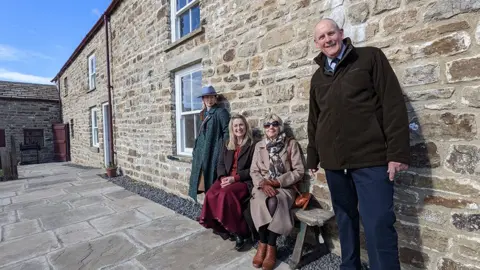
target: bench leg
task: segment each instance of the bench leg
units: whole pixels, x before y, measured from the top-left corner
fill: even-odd
[[[307,224],[303,222],[301,222],[300,227],[300,231],[297,236],[295,245],[291,260],[292,262],[290,266],[293,269],[297,269],[295,268],[299,265],[303,249],[303,246],[306,234],[307,228]]]

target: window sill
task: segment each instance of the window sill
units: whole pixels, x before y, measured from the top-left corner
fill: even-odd
[[[177,40],[168,46],[167,47],[164,51],[165,52],[167,52],[175,48],[188,40],[192,39],[192,38],[204,33],[204,27],[202,26],[188,34],[181,38]]]
[[[174,161],[176,161],[186,163],[192,163],[193,158],[190,156],[173,155],[169,155],[168,154],[167,159]]]
[[[91,146],[90,149],[91,152],[95,153],[99,153],[99,147],[93,146]]]

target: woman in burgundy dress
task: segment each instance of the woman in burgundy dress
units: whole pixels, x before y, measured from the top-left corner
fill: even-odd
[[[199,218],[199,223],[206,228],[212,228],[214,232],[219,235],[224,239],[229,238],[236,241],[235,249],[240,250],[244,245],[250,233],[248,226],[242,214],[246,205],[245,203],[250,194],[252,184],[250,174],[250,169],[254,148],[252,132],[244,116],[237,114],[233,114],[229,123],[229,140],[220,154],[217,169],[217,179],[210,189],[206,193],[204,202],[201,214]]]

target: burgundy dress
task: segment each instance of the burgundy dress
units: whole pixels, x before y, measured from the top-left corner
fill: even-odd
[[[233,233],[242,236],[247,236],[249,232],[247,224],[242,215],[242,202],[246,199],[249,194],[249,191],[246,183],[240,181],[240,177],[237,173],[238,163],[238,158],[241,148],[237,147],[234,153],[233,164],[229,176],[234,176],[235,182],[223,188],[221,186],[221,177],[216,181],[207,192],[205,198],[201,214],[199,218],[199,223],[206,228],[210,228],[219,233]]]

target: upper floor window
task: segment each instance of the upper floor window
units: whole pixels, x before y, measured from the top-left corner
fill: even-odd
[[[89,90],[92,90],[96,88],[96,58],[94,54],[93,54],[88,57],[88,76],[89,86]]]
[[[64,87],[64,96],[67,96],[68,94],[68,79],[66,76],[64,79],[64,85],[63,83]]]
[[[199,0],[171,0],[172,20],[175,23],[172,23],[172,42],[188,34],[196,29],[200,27],[200,13]]]

